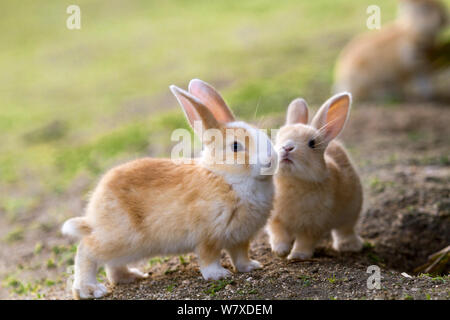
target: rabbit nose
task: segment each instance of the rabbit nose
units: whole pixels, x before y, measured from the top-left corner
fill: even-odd
[[[283,146],[283,150],[287,153],[288,153],[294,150],[294,147],[292,146]]]

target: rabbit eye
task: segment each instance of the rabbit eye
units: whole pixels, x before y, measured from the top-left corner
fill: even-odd
[[[314,149],[315,147],[315,141],[316,140],[313,139],[309,140],[308,145],[311,149]]]
[[[233,152],[243,151],[242,150],[243,148],[241,143],[240,143],[236,141],[235,140],[231,146]]]

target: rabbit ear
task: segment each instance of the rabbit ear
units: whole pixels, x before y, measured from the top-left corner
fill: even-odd
[[[328,142],[337,137],[343,129],[348,118],[351,104],[351,94],[346,92],[335,95],[325,102],[319,110],[313,119],[311,125],[317,129],[318,129]]]
[[[225,123],[230,122],[234,122],[235,118],[232,112],[226,104],[221,96],[212,86],[205,82],[201,80],[197,79],[192,79],[189,84],[189,92],[200,100],[211,112],[214,116],[217,121]]]
[[[186,91],[174,85],[170,85],[170,89],[177,99],[180,105],[184,111],[189,123],[193,129],[196,129],[195,121],[200,121],[204,130],[215,128],[219,128],[220,125],[208,108],[200,101],[195,97]]]
[[[308,120],[308,108],[307,104],[305,100],[300,98],[296,98],[298,99],[293,100],[289,105],[287,113],[286,124],[294,124],[298,123],[307,124]]]

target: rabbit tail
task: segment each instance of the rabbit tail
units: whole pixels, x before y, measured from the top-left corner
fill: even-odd
[[[77,218],[72,218],[68,220],[63,224],[62,229],[62,233],[65,235],[77,238],[81,238],[91,233],[92,229],[89,225],[84,217],[75,217]]]

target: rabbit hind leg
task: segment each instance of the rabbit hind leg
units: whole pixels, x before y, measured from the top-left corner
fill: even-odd
[[[336,251],[343,252],[357,252],[363,249],[363,242],[359,235],[357,234],[353,225],[351,226],[345,226],[332,230],[333,247]]]
[[[107,264],[105,268],[108,280],[112,285],[114,285],[126,283],[130,283],[147,278],[149,274],[144,273],[139,270],[135,268],[130,268],[125,265],[118,266],[112,265]]]
[[[72,288],[72,291],[74,299],[87,299],[100,298],[106,295],[108,292],[105,286],[97,281],[97,275],[98,263],[95,259],[90,251],[88,246],[82,241],[79,246],[77,252],[75,259],[75,269],[74,280]]]

